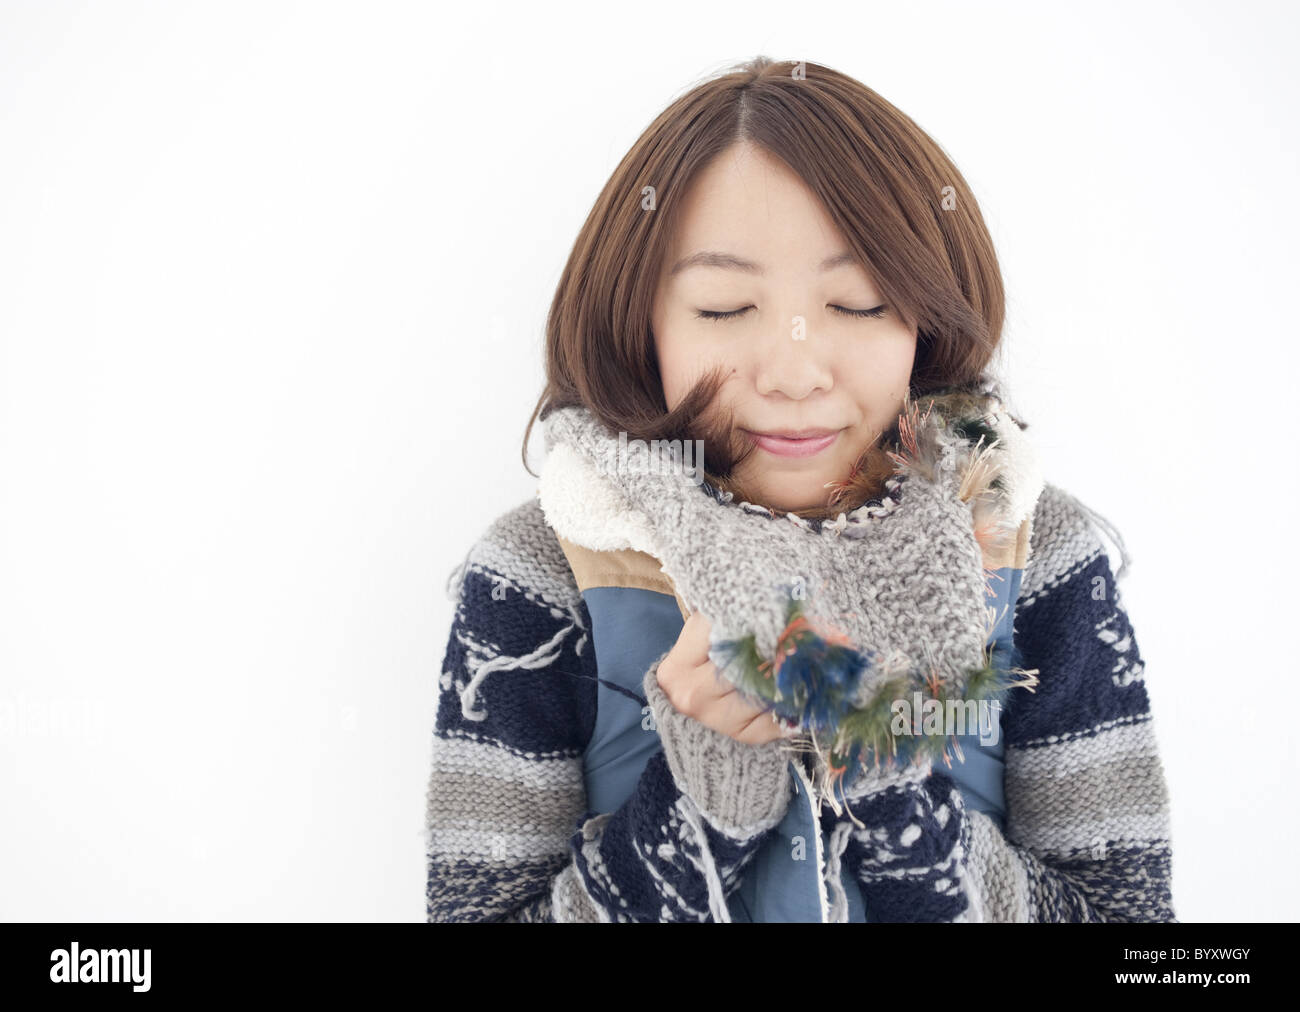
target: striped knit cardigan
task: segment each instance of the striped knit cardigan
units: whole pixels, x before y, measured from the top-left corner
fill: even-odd
[[[459,572],[458,602],[439,682],[426,825],[427,921],[704,921],[712,919],[702,853],[677,804],[685,792],[711,816],[704,823],[709,853],[729,892],[782,814],[767,801],[724,797],[707,783],[690,781],[688,769],[750,761],[750,749],[672,710],[649,672],[644,684],[664,748],[648,761],[634,796],[615,813],[598,813],[587,808],[582,758],[595,722],[598,674],[586,635],[591,622],[564,553],[535,498],[502,515],[475,544]],[[982,812],[967,810],[950,777],[937,766],[929,778],[866,797],[852,809],[871,834],[855,833],[843,855],[879,920],[928,920],[928,868],[955,868],[970,900],[959,921],[1173,921],[1168,797],[1138,648],[1116,584],[1128,561],[1116,535],[1123,562],[1115,574],[1100,537],[1104,521],[1064,490],[1047,483],[1034,509],[1033,550],[1018,597],[1014,632],[1025,668],[1038,669],[1039,686],[1004,718],[1006,833]],[[460,693],[477,674],[480,720],[466,719]]]

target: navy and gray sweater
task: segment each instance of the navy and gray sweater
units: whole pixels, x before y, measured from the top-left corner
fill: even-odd
[[[655,667],[672,640],[649,637],[639,687],[617,683],[598,668],[590,615],[560,544],[533,499],[498,518],[473,547],[460,574],[458,602],[439,682],[427,813],[428,921],[714,921],[710,890],[720,886],[734,908],[759,873],[760,857],[785,832],[808,784],[777,747],[740,744],[675,711],[656,683]],[[1168,795],[1137,645],[1093,513],[1071,496],[1049,483],[1034,511],[1033,550],[1017,598],[1013,633],[1023,668],[1038,670],[1039,685],[1006,709],[1001,720],[1004,812],[992,813],[969,803],[954,772],[937,765],[928,777],[857,797],[849,805],[861,826],[824,808],[808,848],[811,873],[855,884],[866,914],[823,901],[817,919],[888,921],[1173,921]],[[633,769],[619,804],[595,796],[596,763],[610,764],[608,743],[593,742],[602,708],[622,707],[648,731],[619,758]],[[477,674],[472,712],[461,693]],[[839,841],[823,862],[826,838]],[[661,618],[676,613],[668,597]]]

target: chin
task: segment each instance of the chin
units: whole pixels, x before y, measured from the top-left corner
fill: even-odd
[[[757,502],[770,508],[782,511],[794,511],[821,507],[826,505],[828,492],[818,483],[792,488],[790,484],[783,483],[771,489],[761,486],[755,490]]]

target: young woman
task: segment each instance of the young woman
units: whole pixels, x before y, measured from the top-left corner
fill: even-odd
[[[962,175],[916,124],[865,86],[824,66],[757,61],[692,89],[657,118],[617,167],[577,239],[548,318],[547,386],[537,408],[548,446],[537,497],[495,520],[458,570],[458,605],[441,676],[428,803],[427,917],[431,921],[1172,921],[1168,800],[1138,651],[1093,512],[1041,477],[1032,446],[989,371],[1004,321],[997,256]]]

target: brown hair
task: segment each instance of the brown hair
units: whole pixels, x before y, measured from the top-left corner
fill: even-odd
[[[909,117],[855,79],[816,63],[777,62],[762,56],[691,88],[653,121],[619,163],[582,226],[557,287],[546,325],[546,385],[525,431],[522,453],[528,471],[527,448],[533,424],[561,406],[585,406],[614,432],[626,432],[629,439],[706,438],[706,476],[724,490],[734,467],[751,447],[737,444],[728,420],[705,417],[723,377],[717,371],[701,380],[673,412],[666,407],[651,326],[651,309],[684,194],[699,171],[734,143],[751,141],[787,164],[817,196],[892,308],[917,328],[918,343],[908,396],[981,383],[998,344],[1004,319],[1004,291],[994,247],[971,190],[950,159]],[[861,500],[878,489],[890,470],[878,440],[827,506],[797,513],[834,516],[846,499]],[[653,211],[642,208],[645,187],[653,187]]]

